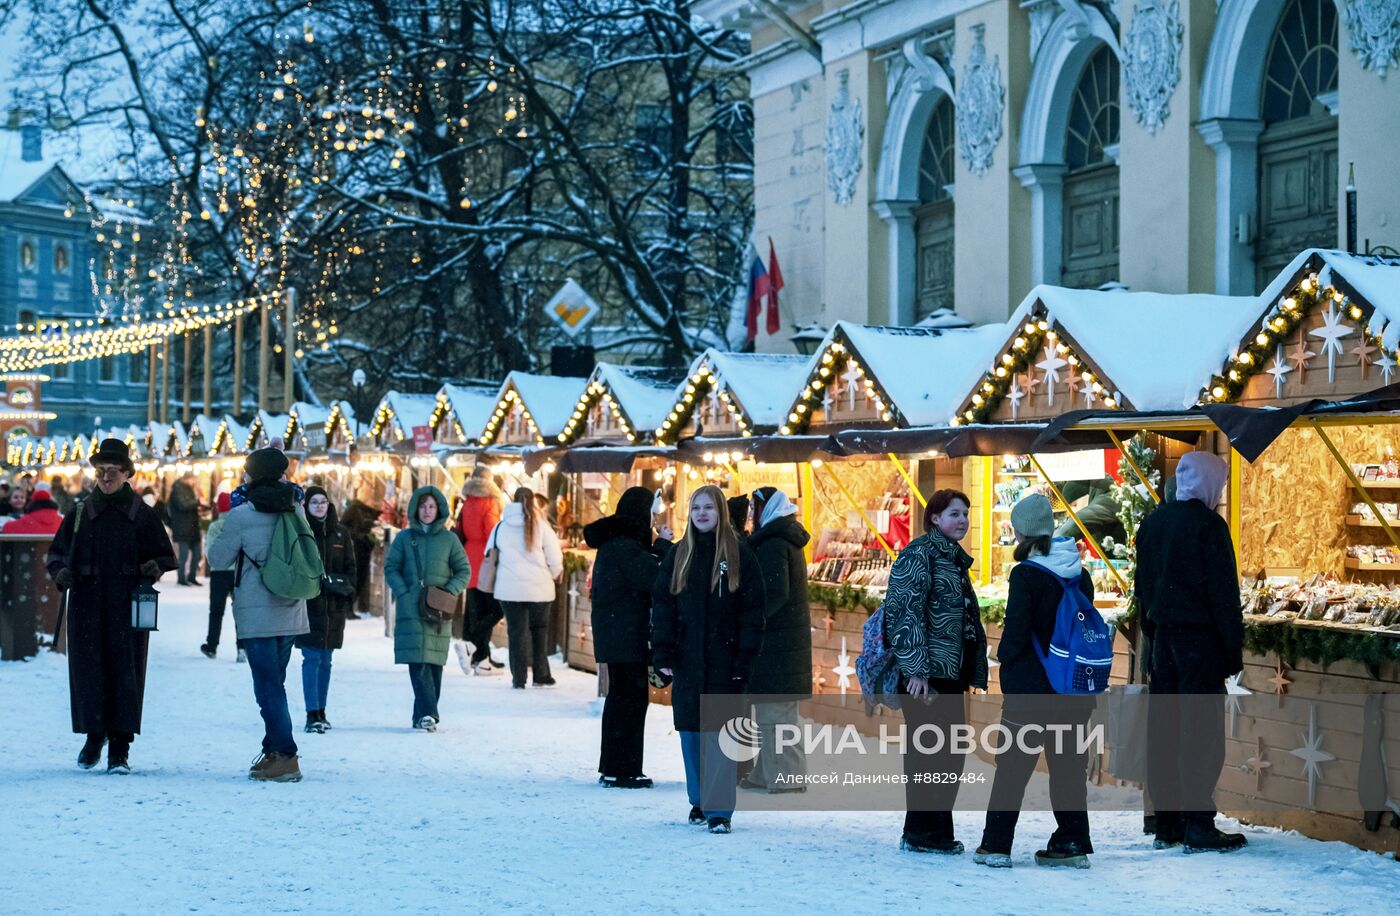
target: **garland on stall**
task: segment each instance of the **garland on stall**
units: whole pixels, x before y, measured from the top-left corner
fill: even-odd
[[[1371,632],[1355,632],[1287,623],[1258,623],[1245,621],[1244,645],[1247,650],[1258,655],[1276,654],[1285,661],[1304,659],[1326,667],[1337,661],[1347,660],[1359,662],[1369,667],[1375,677],[1380,664],[1400,662],[1400,640],[1393,635]]]
[[[590,560],[586,555],[566,550],[563,554],[563,567],[565,580],[575,572],[587,573],[590,565]]]

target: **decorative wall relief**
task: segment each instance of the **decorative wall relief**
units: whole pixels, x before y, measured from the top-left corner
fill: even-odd
[[[1365,69],[1375,69],[1381,79],[1385,77],[1389,68],[1400,56],[1400,0],[1344,0],[1352,49]]]
[[[838,74],[838,86],[836,96],[832,103],[826,126],[826,151],[827,183],[837,205],[849,204],[854,195],[862,165],[862,146],[864,135],[860,99],[850,99],[849,86],[849,70],[843,69]]]
[[[1134,112],[1138,122],[1153,135],[1162,127],[1169,113],[1169,100],[1179,82],[1183,32],[1177,0],[1140,0],[1134,8],[1133,19],[1124,42],[1123,79],[1127,102]]]
[[[972,27],[974,38],[958,91],[956,122],[960,154],[974,175],[982,175],[991,169],[994,151],[1002,135],[1002,120],[1005,101],[1005,90],[999,70],[999,56],[988,60],[984,40],[985,26],[980,24]]]

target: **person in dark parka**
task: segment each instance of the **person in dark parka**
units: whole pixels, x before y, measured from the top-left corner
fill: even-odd
[[[375,526],[380,512],[356,498],[352,498],[340,522],[350,534],[356,559],[356,579],[357,591],[351,603],[350,611],[370,611],[369,602],[370,568],[373,555],[379,541],[375,533]]]
[[[648,788],[653,781],[643,773],[644,728],[648,704],[649,631],[653,585],[656,581],[660,555],[670,543],[662,539],[653,542],[651,512],[653,497],[648,489],[634,486],[621,494],[614,513],[584,527],[585,542],[597,551],[591,575],[591,600],[595,661],[607,666],[607,694],[604,702],[599,770],[601,785],[622,788]]]
[[[783,492],[772,487],[761,487],[753,493],[754,530],[747,543],[755,553],[764,579],[765,614],[763,644],[755,662],[748,692],[754,697],[755,718],[763,739],[755,770],[743,785],[776,793],[805,790],[799,782],[807,767],[801,745],[785,748],[782,754],[775,753],[777,725],[798,723],[798,702],[811,696],[812,672],[811,620],[807,589],[805,547],[811,538],[796,517],[797,508]]]
[[[170,520],[171,538],[178,548],[177,585],[199,585],[196,576],[201,554],[200,546],[201,536],[199,512],[200,504],[196,490],[197,476],[191,471],[181,476],[172,487],[167,508]]]
[[[1223,833],[1214,826],[1216,810],[1213,795],[1225,758],[1224,719],[1225,679],[1243,669],[1243,625],[1238,576],[1228,524],[1216,511],[1228,477],[1228,466],[1220,457],[1204,451],[1184,454],[1177,467],[1175,499],[1159,506],[1143,520],[1137,535],[1136,593],[1143,616],[1144,633],[1151,639],[1148,732],[1148,790],[1156,811],[1154,848],[1162,849],[1184,844],[1188,851],[1230,851],[1247,845],[1244,835]]]
[[[725,510],[724,492],[708,484],[692,493],[686,537],[662,560],[654,588],[651,637],[653,664],[663,676],[675,677],[672,686],[673,720],[681,738],[692,824],[707,824],[711,833],[730,833],[737,779],[735,761],[719,751],[719,729],[742,710],[739,700],[744,693],[761,643],[764,602],[763,582],[755,555],[746,545],[741,544]],[[732,705],[714,701],[714,697],[734,697]],[[702,695],[712,698],[702,711]]]
[[[132,592],[143,582],[153,582],[177,566],[172,546],[156,513],[136,496],[128,482],[135,472],[125,442],[107,438],[90,459],[99,485],[77,510],[65,517],[47,555],[47,569],[59,589],[68,591],[67,646],[73,731],[88,736],[77,762],[86,770],[98,763],[104,742],[108,744],[108,772],[127,773],[130,742],[141,730],[149,633],[130,629]]]
[[[305,732],[323,733],[331,728],[325,712],[334,650],[342,647],[346,620],[356,588],[356,559],[350,535],[338,521],[335,506],[324,489],[318,486],[310,486],[305,492],[306,519],[317,544],[324,570],[321,595],[307,600],[309,632],[293,640],[303,655],[302,676],[307,718]]]
[[[1037,865],[1087,868],[1091,847],[1087,809],[1087,752],[1080,752],[1073,732],[1059,731],[1063,738],[1057,743],[1053,728],[1084,726],[1095,708],[1093,696],[1056,696],[1036,648],[1049,648],[1065,589],[1061,581],[1072,582],[1091,603],[1095,594],[1091,577],[1084,572],[1075,540],[1056,536],[1053,509],[1047,497],[1035,493],[1017,502],[1009,517],[1017,539],[1014,566],[1009,576],[1006,612],[997,653],[1001,691],[1004,696],[1001,725],[1013,734],[1026,734],[1026,742],[1012,742],[998,756],[982,841],[974,856],[974,862],[992,867],[1009,867],[1015,830],[1028,783],[1043,752],[1049,774],[1050,798],[1057,827],[1046,848],[1036,853]]]

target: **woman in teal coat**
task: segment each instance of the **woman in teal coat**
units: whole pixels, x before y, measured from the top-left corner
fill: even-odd
[[[443,493],[435,487],[421,487],[413,493],[408,509],[409,525],[394,538],[386,558],[385,579],[395,598],[394,650],[396,664],[408,664],[414,695],[413,726],[432,733],[440,720],[438,708],[443,672],[451,641],[451,620],[435,623],[424,620],[420,610],[420,594],[428,586],[437,586],[457,596],[466,588],[470,572],[468,561],[460,541],[445,525],[448,514],[448,505]]]

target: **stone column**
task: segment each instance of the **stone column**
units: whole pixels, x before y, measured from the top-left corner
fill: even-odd
[[[912,267],[917,263],[917,252],[914,210],[920,203],[916,200],[881,200],[872,205],[877,216],[884,221],[887,240],[888,313],[884,320],[893,325],[908,325],[914,322],[917,277]]]
[[[1257,233],[1258,193],[1258,138],[1263,128],[1262,120],[1214,118],[1197,123],[1196,129],[1215,154],[1214,206],[1216,247],[1214,292],[1226,295],[1248,295],[1256,293],[1253,241]]]
[[[1063,223],[1063,180],[1068,168],[1063,164],[1040,163],[1018,166],[1012,173],[1031,194],[1030,203],[1030,284],[1058,284],[1061,278],[1063,250],[1062,245]]]

